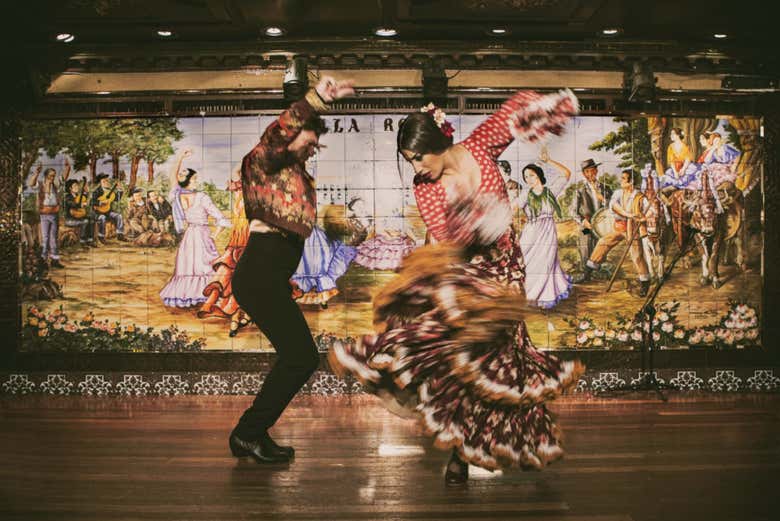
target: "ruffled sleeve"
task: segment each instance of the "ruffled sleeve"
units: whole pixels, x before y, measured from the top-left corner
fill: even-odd
[[[557,135],[561,134],[567,121],[579,112],[578,100],[570,90],[566,89],[552,94],[543,94],[533,91],[519,91],[504,103],[498,111],[489,117],[474,130],[464,142],[467,147],[477,145],[485,149],[491,159],[495,161],[516,138],[526,142],[535,142],[550,134]]]

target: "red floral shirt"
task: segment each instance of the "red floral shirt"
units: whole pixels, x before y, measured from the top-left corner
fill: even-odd
[[[243,194],[246,214],[248,220],[258,219],[270,225],[306,238],[310,235],[316,219],[316,191],[314,179],[305,169],[305,164],[301,162],[290,162],[288,158],[287,147],[296,137],[306,121],[327,110],[327,106],[312,89],[304,98],[294,103],[266,128],[259,143],[244,157],[241,170]]]

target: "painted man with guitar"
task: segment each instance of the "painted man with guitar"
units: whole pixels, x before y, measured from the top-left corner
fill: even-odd
[[[121,214],[113,210],[113,204],[121,198],[123,192],[116,181],[113,185],[110,180],[108,174],[102,173],[97,176],[99,186],[92,192],[91,204],[95,215],[95,219],[98,224],[98,240],[105,245],[106,222],[110,220],[116,225],[117,239],[120,241],[127,242],[124,233],[124,221]]]
[[[91,246],[95,246],[94,231],[94,222],[88,208],[89,204],[89,199],[88,190],[86,190],[86,177],[80,181],[72,179],[66,182],[65,205],[65,226],[78,229],[79,240],[81,244],[85,244]]]

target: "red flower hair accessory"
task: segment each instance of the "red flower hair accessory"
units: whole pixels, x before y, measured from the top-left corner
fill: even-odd
[[[454,127],[450,122],[446,120],[446,114],[440,108],[436,107],[432,102],[421,108],[420,111],[431,115],[434,121],[444,135],[448,138],[452,138],[454,133]]]

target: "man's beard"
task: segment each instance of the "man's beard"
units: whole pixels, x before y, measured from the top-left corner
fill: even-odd
[[[304,165],[309,157],[308,153],[305,151],[291,151],[286,149],[277,159],[272,166],[274,170],[278,170],[282,168],[291,166],[297,164]]]

